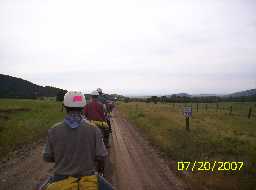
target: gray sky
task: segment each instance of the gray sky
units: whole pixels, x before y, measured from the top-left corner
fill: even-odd
[[[71,90],[78,90],[89,92],[99,87],[109,93],[134,94],[168,94],[180,92],[197,93],[227,93],[256,87],[256,1],[252,0],[131,0],[127,1],[115,0],[95,0],[91,1],[81,0],[68,1],[64,0],[0,0],[0,73],[20,77],[41,85],[50,85]]]

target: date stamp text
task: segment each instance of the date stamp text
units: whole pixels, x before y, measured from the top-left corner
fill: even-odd
[[[191,172],[198,171],[208,171],[212,172],[219,171],[240,171],[244,166],[244,162],[239,162],[231,161],[233,162],[225,161],[226,162],[222,161],[195,161],[191,162],[187,161],[188,162],[184,161],[181,162],[177,162],[177,170],[180,171],[193,171]]]

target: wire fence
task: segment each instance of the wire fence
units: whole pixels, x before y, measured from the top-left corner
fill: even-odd
[[[185,108],[183,107],[191,107],[193,111],[193,113],[207,112],[211,113],[213,112],[218,113],[222,113],[231,116],[235,116],[248,117],[248,119],[253,118],[251,117],[256,117],[256,103],[254,102],[222,102],[218,103],[170,103],[170,107],[174,108],[175,109],[180,109],[181,111]]]

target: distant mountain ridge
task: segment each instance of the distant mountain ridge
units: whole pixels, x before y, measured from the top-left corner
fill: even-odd
[[[62,89],[49,86],[45,86],[45,87],[37,85],[33,83],[23,79],[14,77],[7,75],[0,74],[0,98],[23,98],[34,99],[38,97],[54,97],[56,96],[58,92],[63,91]]]
[[[178,94],[173,94],[169,96],[183,97],[191,97],[193,96],[187,93],[176,93]],[[167,97],[169,97],[168,95]]]
[[[256,89],[252,89],[248,90],[237,92],[227,95],[225,96],[236,97],[243,97],[252,96],[256,96]]]
[[[246,90],[233,93],[225,95],[215,94],[191,94],[193,95],[186,93],[180,93],[169,95],[166,96],[168,97],[174,96],[181,97],[214,97],[212,96],[219,97],[231,97],[236,98],[241,97],[256,96],[256,89],[249,89],[251,90]]]
[[[169,98],[174,97],[193,98],[208,97],[216,97],[225,98],[229,97],[233,98],[246,97],[256,97],[256,89],[249,89],[251,90],[246,90],[233,93],[227,94],[192,94],[184,93],[179,93],[163,95],[156,95],[154,96],[161,97],[165,97]],[[126,96],[132,98],[146,99],[151,97],[153,96],[147,95],[135,95],[131,96]]]

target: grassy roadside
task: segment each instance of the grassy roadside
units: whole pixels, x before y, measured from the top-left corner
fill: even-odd
[[[221,189],[225,190],[232,189],[254,189],[256,186],[255,174],[256,176],[256,117],[249,119],[239,114],[228,115],[228,112],[217,112],[213,109],[207,111],[203,110],[198,112],[194,112],[191,122],[191,132],[185,132],[185,120],[182,114],[181,109],[184,105],[176,105],[176,107],[170,104],[160,104],[134,103],[130,103],[119,103],[118,108],[123,114],[128,119],[138,127],[142,129],[152,144],[158,147],[164,153],[167,158],[178,161],[243,161],[246,165],[239,171],[232,171],[210,172],[203,171],[197,172],[188,172],[189,179],[193,185],[198,187],[203,186],[209,189]],[[239,104],[234,104],[233,107],[239,107],[240,113],[246,112],[248,104],[244,107]]]
[[[53,101],[35,100],[26,100],[4,99],[0,99],[0,159],[5,156],[10,152],[24,145],[32,143],[45,136],[48,128],[52,126],[56,122],[62,120],[64,114],[61,110],[61,103]]]

